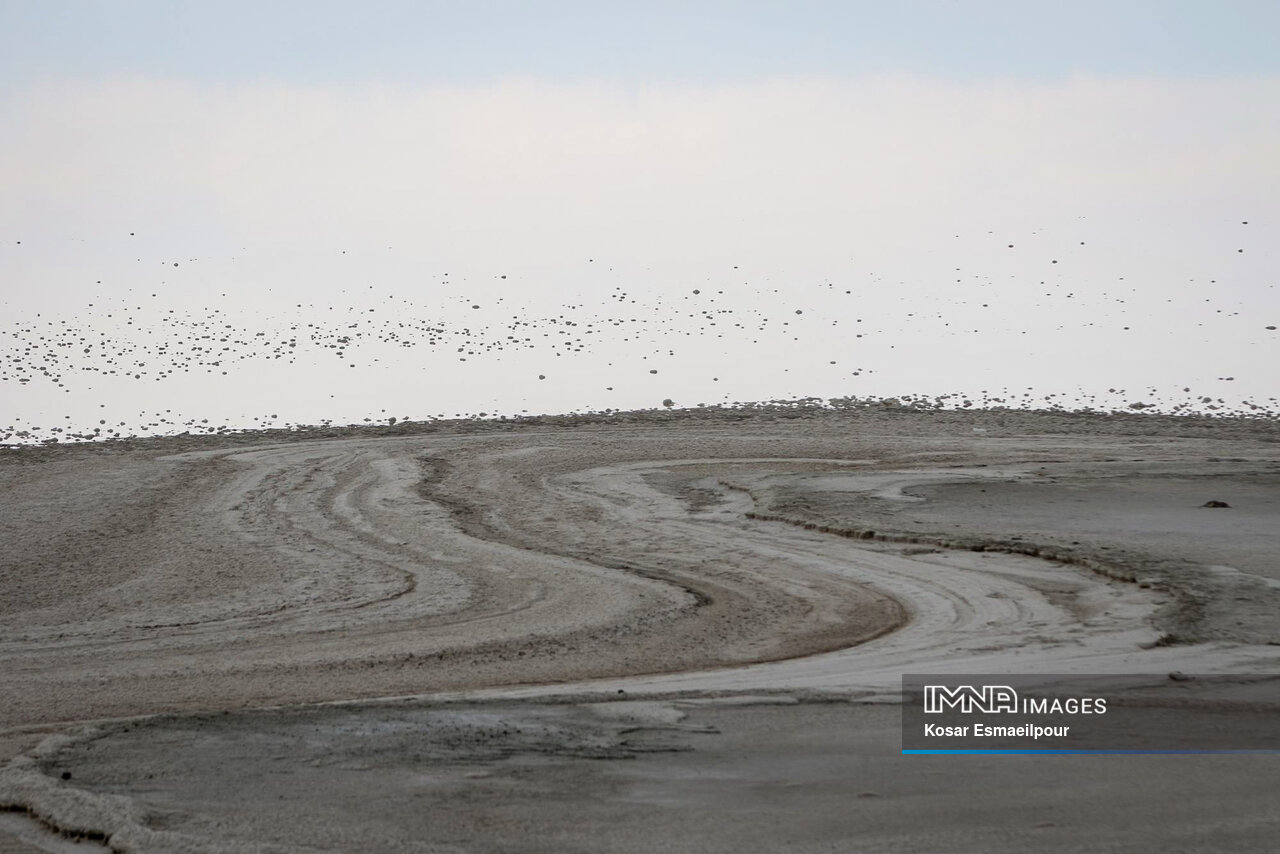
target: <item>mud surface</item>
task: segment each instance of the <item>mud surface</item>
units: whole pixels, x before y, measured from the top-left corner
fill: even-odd
[[[169,439],[0,454],[0,670],[6,679],[0,707],[0,802],[123,850],[800,850],[1097,850],[1080,835],[1090,827],[1114,850],[1258,850],[1274,833],[1275,757],[1180,757],[1177,776],[1160,757],[1117,759],[1103,773],[1089,761],[987,765],[898,755],[897,713],[877,704],[906,672],[1250,673],[1280,671],[1280,428],[1268,420],[889,411],[671,414],[433,428]],[[978,765],[992,785],[978,801],[964,793]],[[1174,811],[1169,803],[1213,787],[1202,808]],[[314,708],[298,704],[393,697],[418,699]]]

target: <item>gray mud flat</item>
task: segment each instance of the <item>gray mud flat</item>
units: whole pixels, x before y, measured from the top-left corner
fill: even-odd
[[[99,447],[19,450],[0,455],[0,675],[0,805],[120,851],[1141,851],[1272,850],[1280,832],[1280,756],[902,757],[896,707],[888,703],[903,673],[1280,674],[1280,428],[1270,420],[885,411],[629,415],[514,425],[155,440]]]
[[[1066,852],[1104,849],[1115,851],[1271,851],[1280,828],[1274,798],[1280,787],[1280,756],[909,757],[898,754],[898,710],[890,704],[769,700],[610,702],[581,705],[505,703],[328,708],[153,719],[140,725],[110,726],[46,758],[42,770],[53,778],[68,770],[82,791],[128,799],[146,826],[120,826],[115,839],[123,850],[253,851],[573,852],[920,851]]]

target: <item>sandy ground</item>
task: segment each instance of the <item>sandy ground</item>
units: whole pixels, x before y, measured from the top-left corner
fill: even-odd
[[[0,803],[120,851],[584,851],[1271,850],[1280,828],[1278,757],[902,757],[893,692],[906,672],[1144,674],[1173,692],[1168,673],[1280,674],[1280,426],[1268,421],[1014,413],[927,413],[891,410],[673,414],[299,435],[184,438],[0,453],[0,590]],[[60,842],[0,823],[0,851]]]

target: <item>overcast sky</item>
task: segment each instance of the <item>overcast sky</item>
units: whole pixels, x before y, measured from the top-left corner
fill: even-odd
[[[1036,403],[1264,406],[1280,386],[1276,241],[1280,215],[1280,5],[1272,3],[792,2],[462,2],[368,3],[0,2],[0,433],[26,429],[166,431],[189,422],[236,426],[481,412],[544,412],[811,396],[945,394]]]
[[[702,83],[776,75],[844,75],[907,73],[955,79],[985,77],[1054,79],[1075,73],[1110,75],[1210,75],[1271,73],[1276,70],[1280,7],[1267,0],[1083,0],[1067,4],[1024,0],[867,0],[701,0],[414,0],[350,3],[310,0],[200,2],[196,0],[77,0],[4,0],[1,66],[11,85],[53,77],[124,73],[225,83],[274,81],[330,85],[371,81],[491,80],[509,76],[659,80]]]

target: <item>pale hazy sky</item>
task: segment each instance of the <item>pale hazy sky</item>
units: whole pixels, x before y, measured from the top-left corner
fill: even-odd
[[[0,2],[0,433],[42,427],[168,431],[189,421],[241,425],[482,412],[543,412],[808,396],[939,394],[1099,405],[1267,402],[1280,386],[1278,230],[1280,214],[1280,3],[445,2],[371,3]]]
[[[1268,0],[1080,0],[1068,4],[1030,0],[775,0],[405,0],[352,3],[327,0],[218,0],[112,0],[3,0],[0,69],[10,85],[48,77],[126,73],[217,82],[274,80],[305,84],[347,84],[372,80],[477,80],[509,76],[619,78],[708,82],[768,75],[909,73],[957,78],[992,76],[1052,78],[1074,73],[1183,75],[1268,73],[1277,70],[1280,6]]]

